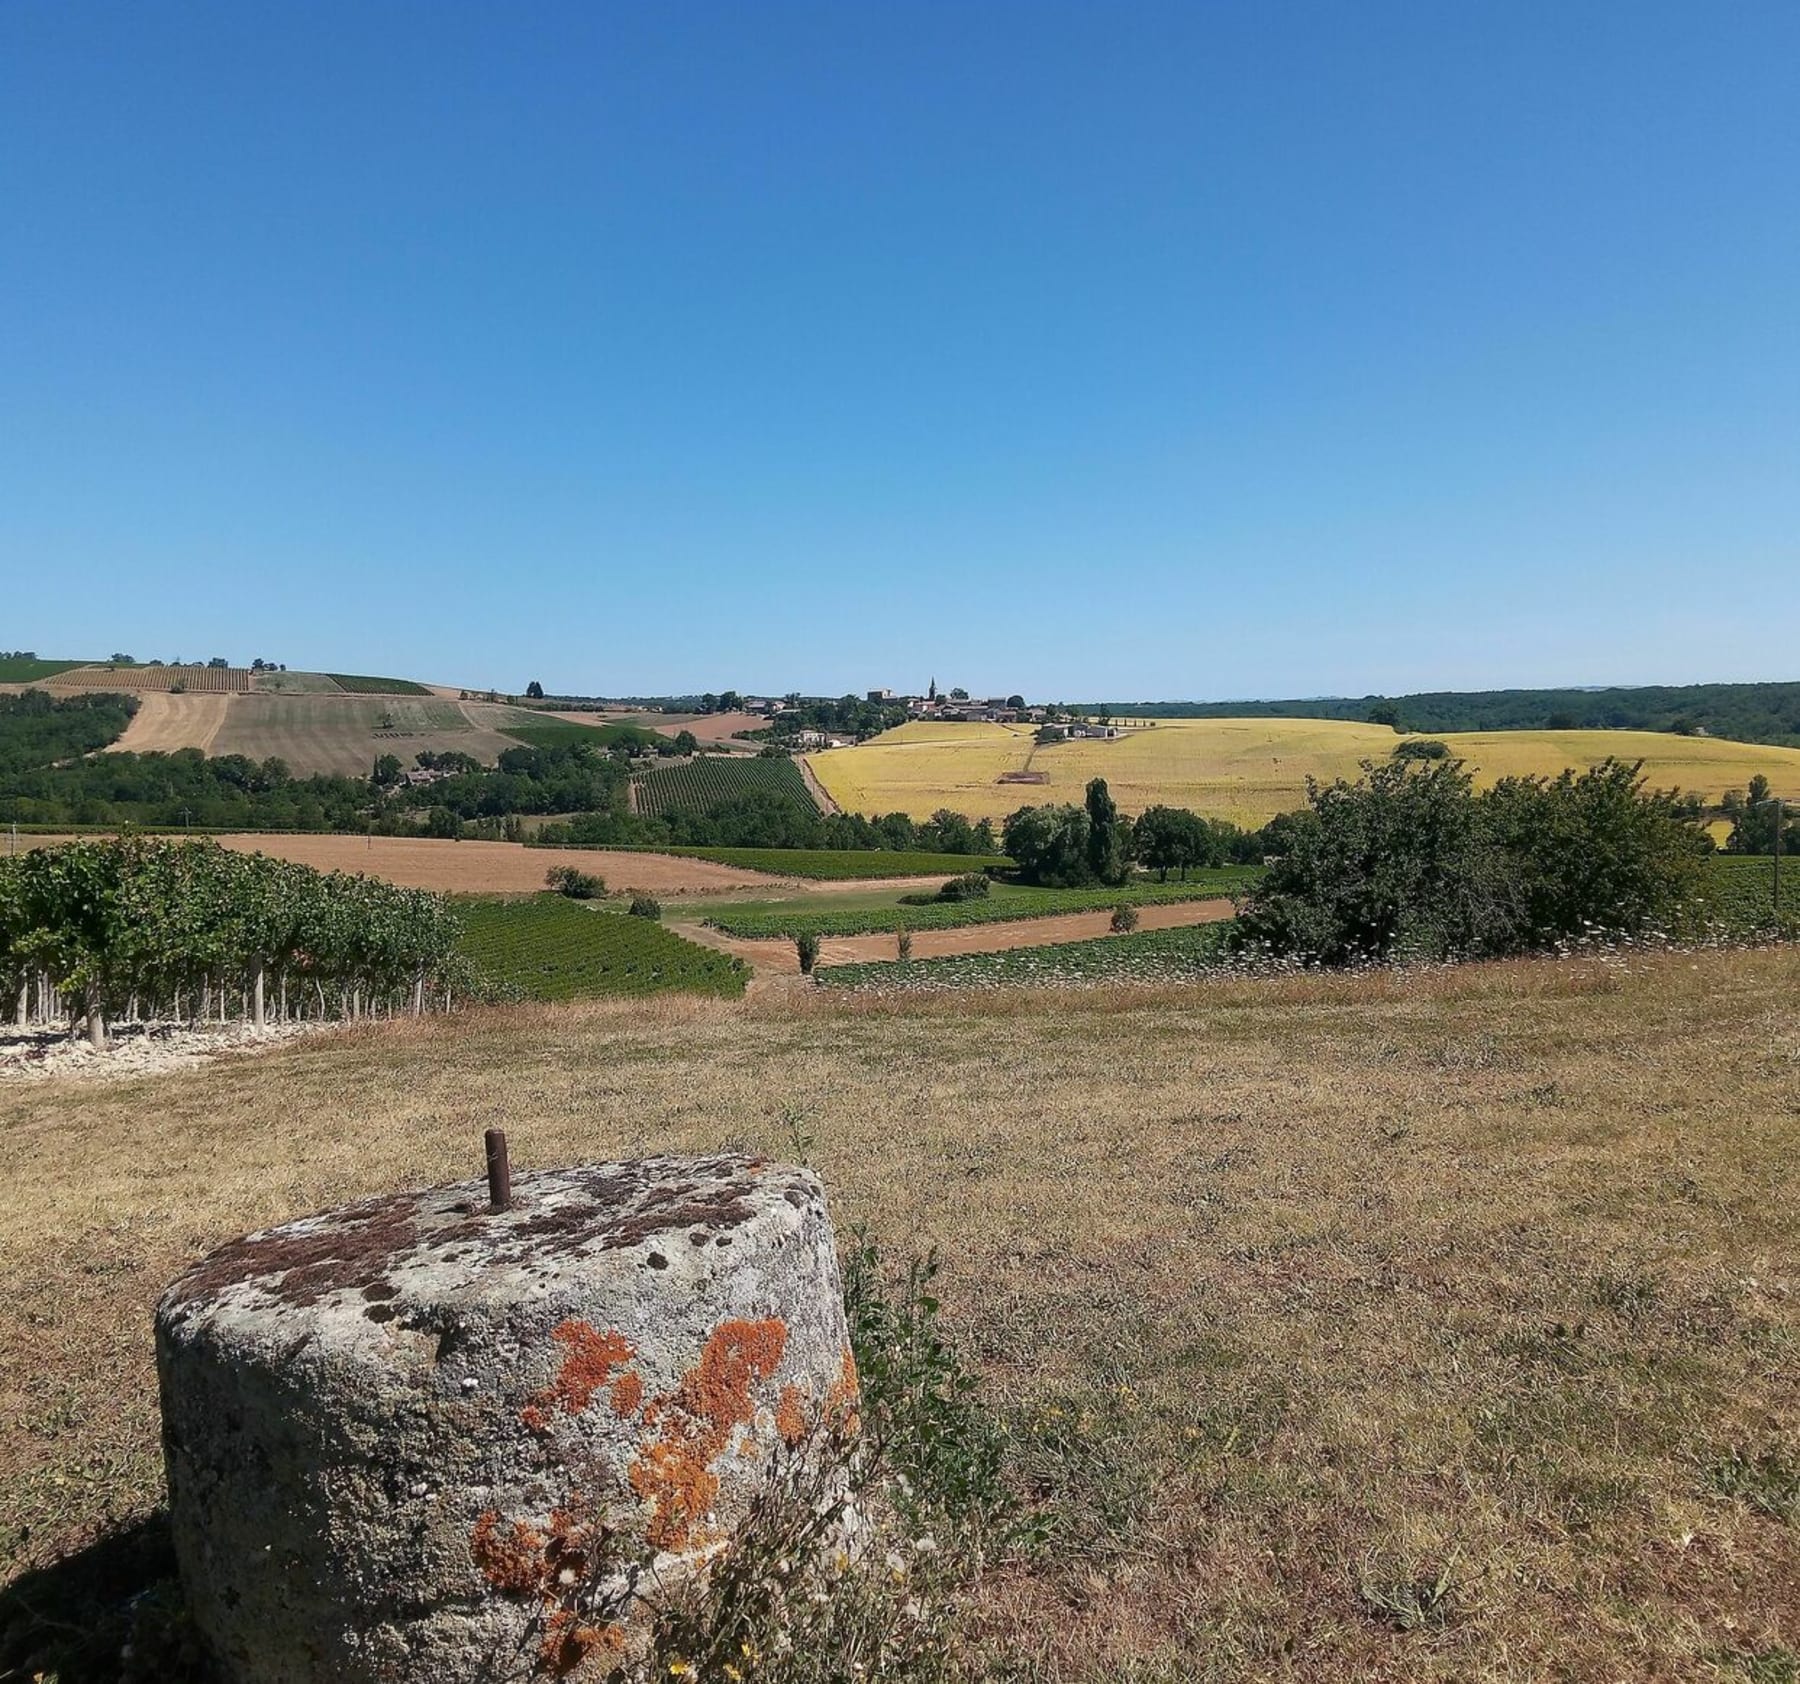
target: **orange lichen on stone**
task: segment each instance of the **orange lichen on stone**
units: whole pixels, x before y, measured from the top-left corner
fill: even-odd
[[[791,1447],[798,1445],[808,1433],[804,1402],[799,1387],[790,1383],[781,1392],[775,1414],[775,1425],[785,1443]]]
[[[657,1548],[675,1550],[687,1545],[717,1499],[720,1481],[711,1464],[728,1448],[734,1430],[752,1417],[752,1386],[773,1376],[786,1349],[787,1329],[783,1321],[769,1317],[755,1322],[737,1319],[724,1322],[711,1334],[696,1366],[685,1375],[674,1392],[653,1406],[662,1436],[644,1448],[630,1470],[631,1487],[654,1509],[647,1531],[648,1541]]]
[[[539,1650],[539,1661],[552,1675],[560,1677],[572,1672],[591,1656],[613,1659],[622,1658],[625,1648],[625,1633],[620,1625],[612,1624],[597,1627],[584,1621],[573,1610],[558,1608],[549,1615]]]
[[[540,1433],[548,1432],[554,1413],[577,1414],[588,1408],[596,1393],[613,1385],[615,1408],[619,1389],[628,1380],[642,1390],[634,1375],[613,1378],[613,1371],[631,1360],[635,1353],[632,1344],[615,1329],[602,1334],[587,1321],[568,1318],[554,1329],[551,1337],[568,1349],[553,1383],[536,1394],[521,1408],[520,1418],[530,1430]]]
[[[637,1411],[642,1401],[643,1389],[642,1381],[637,1374],[628,1372],[617,1377],[611,1384],[611,1405],[617,1415],[628,1416]]]
[[[588,1407],[595,1393],[606,1386],[612,1371],[630,1361],[634,1353],[631,1343],[615,1330],[600,1334],[590,1323],[573,1319],[562,1322],[553,1332],[552,1337],[569,1348],[552,1389],[554,1400],[568,1413],[579,1413]]]
[[[479,1517],[470,1537],[471,1556],[484,1578],[497,1590],[507,1594],[525,1595],[539,1588],[545,1575],[545,1536],[516,1518],[503,1533],[500,1514],[490,1509]]]
[[[846,1344],[842,1353],[839,1378],[833,1383],[827,1394],[824,1413],[827,1420],[833,1423],[841,1423],[846,1431],[854,1433],[860,1430],[860,1385],[853,1349]]]

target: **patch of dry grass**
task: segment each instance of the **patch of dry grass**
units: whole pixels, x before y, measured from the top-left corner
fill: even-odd
[[[505,1125],[522,1166],[656,1150],[809,1147],[843,1224],[866,1220],[890,1252],[941,1246],[947,1310],[1005,1412],[1048,1543],[990,1576],[974,1609],[988,1676],[1055,1679],[1678,1679],[1751,1677],[1749,1657],[1800,1649],[1800,1554],[1789,1491],[1800,1445],[1800,965],[1790,950],[1595,965],[1511,964],[1429,974],[894,1002],[805,994],[732,1005],[681,1000],[499,1012],[324,1037],[260,1059],[98,1089],[51,1084],[7,1097],[8,1180],[0,1197],[0,1537],[15,1568],[43,1566],[160,1497],[149,1307],[184,1262],[234,1233],[381,1188],[478,1174],[482,1128]]]

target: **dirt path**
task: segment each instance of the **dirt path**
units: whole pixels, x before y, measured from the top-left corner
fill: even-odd
[[[1096,938],[1110,934],[1111,909],[913,933],[912,956],[917,959],[960,954],[1006,951]],[[752,940],[729,936],[716,929],[686,921],[671,921],[671,928],[688,938],[739,958],[753,968],[752,991],[768,979],[799,976],[795,942],[786,938]],[[1235,910],[1231,899],[1217,899],[1139,907],[1141,931],[1185,927],[1229,919]],[[824,938],[818,962],[823,966],[896,959],[897,937],[892,933]]]
[[[820,810],[826,816],[836,815],[843,810],[819,781],[807,755],[793,757],[808,788]]]

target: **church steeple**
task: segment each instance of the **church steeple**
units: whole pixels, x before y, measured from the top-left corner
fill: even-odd
[[[934,702],[937,698],[937,688],[934,676],[932,677],[928,688],[927,699]]]

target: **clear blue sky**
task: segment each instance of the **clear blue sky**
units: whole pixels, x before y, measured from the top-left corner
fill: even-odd
[[[1072,698],[1206,697],[1796,676],[1800,665],[1800,4],[1776,3],[1121,3],[533,4],[0,1],[0,648],[241,659],[599,693],[947,686]]]

